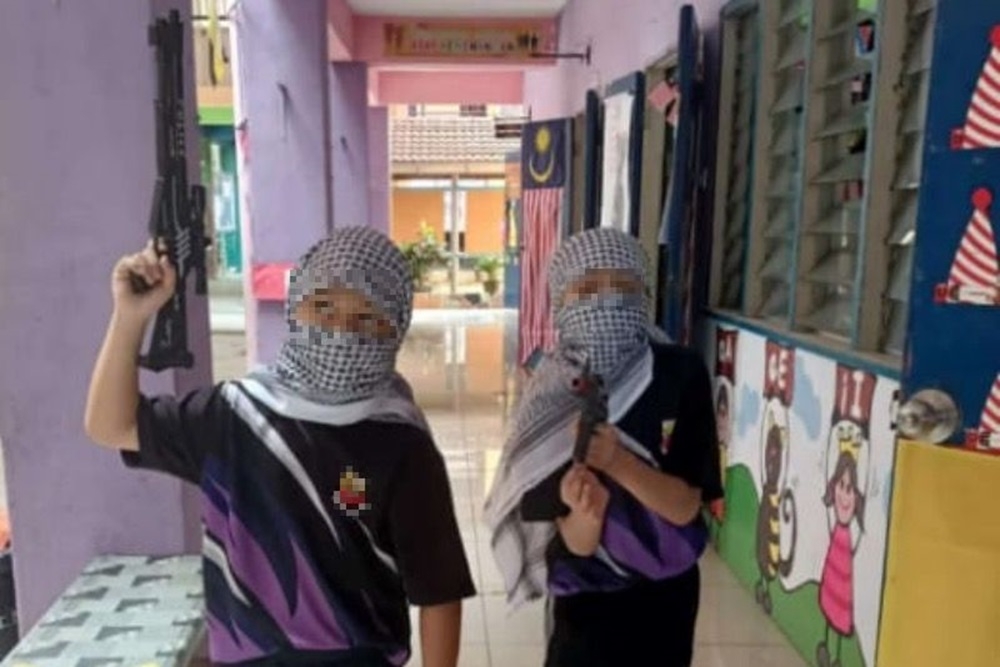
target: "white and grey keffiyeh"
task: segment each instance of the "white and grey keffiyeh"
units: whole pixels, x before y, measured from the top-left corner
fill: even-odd
[[[653,363],[650,341],[667,342],[667,336],[648,323],[648,265],[642,248],[633,237],[611,227],[588,230],[569,239],[555,252],[549,270],[551,300],[559,338],[558,348],[544,358],[530,380],[520,400],[485,507],[485,519],[491,531],[491,545],[506,588],[510,605],[514,608],[545,594],[547,580],[545,551],[557,528],[550,522],[525,523],[520,517],[520,504],[524,494],[554,473],[571,459],[579,400],[571,391],[572,380],[579,375],[582,362],[589,360],[594,371],[602,373],[609,390],[609,421],[613,424],[623,417],[652,381]],[[564,298],[569,287],[591,270],[611,269],[629,272],[647,287],[647,292],[634,298],[607,297],[596,295],[567,305]],[[622,442],[640,456],[648,457],[648,453],[626,436]]]
[[[274,364],[253,372],[240,382],[250,394],[277,412],[291,418],[337,425],[345,425],[368,419],[409,423],[428,431],[423,414],[415,404],[409,384],[395,372],[396,358],[412,317],[413,283],[411,271],[401,252],[384,234],[368,227],[348,227],[336,230],[305,253],[290,276],[286,313],[288,335]],[[385,315],[394,328],[394,335],[386,339],[345,331],[332,331],[298,322],[294,315],[299,303],[317,291],[334,285],[349,288],[363,295]]]

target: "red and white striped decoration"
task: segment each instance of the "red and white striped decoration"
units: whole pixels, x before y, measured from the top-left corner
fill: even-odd
[[[956,150],[994,148],[1000,147],[1000,26],[995,26],[991,35],[992,48],[976,87],[968,110],[965,126],[955,130],[952,136],[952,148]]]
[[[1000,269],[995,241],[989,217],[989,208],[992,202],[992,195],[989,190],[982,188],[974,192],[973,199],[975,210],[963,236],[949,275],[949,287],[954,289],[972,288],[995,296],[1000,282]]]
[[[524,228],[522,232],[524,247],[522,258],[519,355],[521,364],[525,363],[535,349],[551,350],[554,342],[554,333],[552,324],[547,276],[549,261],[558,244],[565,189],[561,188],[523,189],[523,214]]]
[[[980,427],[982,431],[992,434],[996,434],[1000,435],[1000,374],[998,374],[982,412]]]

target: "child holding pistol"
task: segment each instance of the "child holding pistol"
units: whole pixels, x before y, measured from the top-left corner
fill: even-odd
[[[709,539],[701,509],[722,495],[711,389],[707,370],[698,353],[669,343],[663,334],[649,325],[646,261],[637,240],[619,231],[605,228],[586,231],[565,242],[553,256],[549,276],[558,345],[540,364],[520,402],[487,505],[493,548],[513,606],[546,594],[554,601],[546,667],[690,666],[700,590],[698,561]],[[603,379],[608,392],[609,420],[593,433],[581,463],[571,460],[581,404],[572,387],[585,366]]]

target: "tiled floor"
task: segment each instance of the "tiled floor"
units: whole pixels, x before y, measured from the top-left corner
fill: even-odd
[[[461,667],[540,667],[544,653],[543,605],[537,604],[509,616],[506,611],[501,581],[488,547],[488,539],[481,517],[481,505],[499,457],[505,414],[512,404],[516,384],[505,370],[516,346],[513,317],[496,311],[441,312],[419,311],[399,363],[428,414],[437,441],[445,457],[451,481],[457,515],[479,595],[464,605],[463,643],[460,663]],[[800,667],[805,664],[788,646],[787,642],[711,551],[703,561],[703,599],[697,632],[696,667]],[[219,332],[214,338],[217,379],[242,373],[244,348],[241,334]],[[419,652],[410,664],[420,666]]]

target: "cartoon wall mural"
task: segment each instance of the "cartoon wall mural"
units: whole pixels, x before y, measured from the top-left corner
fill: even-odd
[[[989,210],[993,200],[992,192],[986,188],[978,188],[972,196],[973,214],[962,236],[951,267],[947,282],[937,285],[935,289],[935,302],[939,304],[959,304],[986,306],[1000,306],[1000,266],[995,237],[989,215]]]
[[[755,588],[756,600],[769,615],[772,611],[771,585],[778,577],[785,578],[790,574],[795,552],[795,498],[788,486],[789,476],[789,411],[794,393],[794,349],[768,341],[766,347],[764,385],[764,413],[761,443],[761,472],[762,496],[756,529],[757,545],[757,561],[761,576]],[[791,538],[782,544],[782,525],[791,525]]]
[[[828,510],[830,541],[822,569],[819,593],[820,608],[827,622],[828,632],[817,648],[817,662],[820,667],[840,665],[843,640],[854,636],[854,555],[863,533],[867,483],[869,472],[869,425],[876,378],[873,374],[839,365],[836,372],[836,392],[826,457],[826,480],[823,503]]]
[[[738,330],[718,328],[716,335],[715,396],[716,421],[722,480],[724,486],[728,465],[728,449],[732,434],[735,397],[735,365],[738,337]],[[725,506],[724,498],[714,502],[710,508],[711,513],[716,522],[724,522]]]
[[[965,125],[953,131],[951,139],[952,150],[965,150],[988,149],[1000,147],[1000,25],[993,27],[990,37],[990,49],[984,60],[984,65],[966,114]]]
[[[822,667],[873,667],[879,623],[889,506],[887,493],[894,465],[894,407],[899,387],[897,380],[849,366],[728,323],[717,325],[705,342],[716,374],[716,405],[723,387],[732,386],[729,403],[725,519],[717,528],[717,548],[743,586],[749,590],[810,664]],[[738,355],[728,343],[738,341]]]

